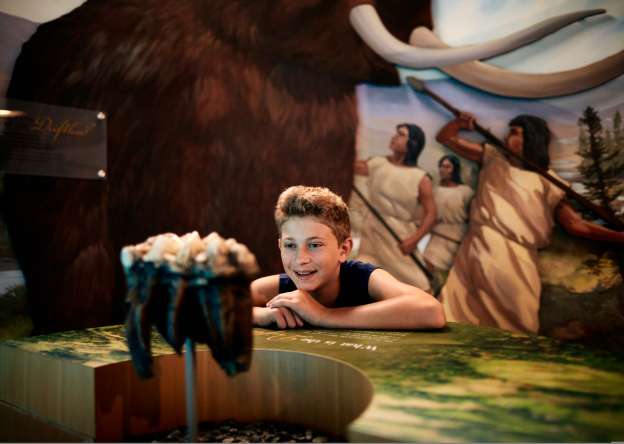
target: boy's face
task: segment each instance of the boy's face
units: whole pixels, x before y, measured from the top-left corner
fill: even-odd
[[[331,228],[313,217],[292,217],[282,225],[279,246],[284,270],[293,281],[298,289],[309,292],[314,296],[316,292],[338,285],[339,280],[340,264],[346,260],[351,250],[352,242],[350,237],[339,245],[337,240]]]

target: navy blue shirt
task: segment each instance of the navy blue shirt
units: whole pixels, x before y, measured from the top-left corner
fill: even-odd
[[[335,302],[334,307],[344,307],[361,305],[374,302],[368,292],[368,284],[371,273],[379,267],[363,262],[350,260],[341,264],[340,271],[340,287],[339,294]],[[279,275],[279,286],[278,293],[283,293],[296,290],[294,282],[289,278],[287,274],[283,273]]]

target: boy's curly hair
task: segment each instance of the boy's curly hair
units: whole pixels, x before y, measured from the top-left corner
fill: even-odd
[[[321,187],[314,187],[298,185],[290,187],[283,191],[280,195],[277,202],[275,210],[275,220],[280,236],[282,226],[290,217],[299,217],[310,216],[318,218],[320,222],[331,228],[337,240],[339,245],[351,235],[350,220],[348,208],[342,198],[331,191],[327,188]]]

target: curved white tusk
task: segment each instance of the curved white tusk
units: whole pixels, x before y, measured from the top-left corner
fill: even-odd
[[[537,98],[558,96],[572,94],[595,87],[624,73],[624,50],[597,62],[575,69],[544,74],[518,73],[476,61],[440,68],[450,76],[466,84],[491,93],[509,97]],[[426,28],[422,27],[415,29],[410,38],[410,43],[420,46],[439,49],[448,48],[433,32]]]
[[[442,67],[479,59],[485,59],[499,55],[528,44],[545,36],[573,22],[589,16],[604,13],[603,9],[590,10],[572,13],[549,19],[503,38],[480,44],[445,49],[417,48],[404,43],[393,37],[383,24],[374,7],[370,5],[364,4],[353,7],[350,12],[350,21],[355,31],[372,50],[387,61],[392,63],[414,68]]]

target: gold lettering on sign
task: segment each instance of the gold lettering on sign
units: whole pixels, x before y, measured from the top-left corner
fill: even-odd
[[[65,119],[57,125],[51,117],[45,116],[47,117],[37,117],[33,119],[33,123],[30,130],[54,134],[53,135],[53,141],[56,142],[60,135],[74,137],[85,137],[95,128],[96,124],[94,123],[87,123]]]

